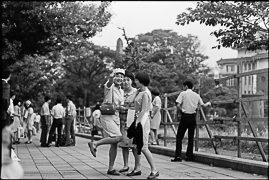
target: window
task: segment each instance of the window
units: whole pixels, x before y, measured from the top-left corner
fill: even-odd
[[[266,79],[265,76],[262,76],[261,79],[262,82],[265,82]]]
[[[247,85],[247,77],[244,77],[245,85]]]
[[[247,71],[247,64],[243,65],[245,66],[245,71]]]
[[[235,66],[233,65],[231,65],[231,72],[233,72],[235,68]]]
[[[228,72],[228,70],[229,66],[227,64],[226,66],[226,72]]]
[[[253,76],[249,76],[249,85],[251,85],[251,77]]]
[[[255,63],[252,64],[252,69],[255,70]]]
[[[249,90],[248,93],[249,94],[251,94]]]
[[[226,80],[226,86],[229,86],[229,80]]]
[[[251,70],[251,64],[248,64],[248,70]]]
[[[231,86],[234,86],[234,79],[231,79]]]

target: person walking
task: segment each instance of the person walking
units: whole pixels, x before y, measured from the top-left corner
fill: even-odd
[[[58,147],[59,147],[61,140],[62,125],[63,119],[65,116],[65,110],[62,105],[62,100],[59,96],[56,100],[56,102],[57,104],[53,106],[52,111],[53,120],[51,128],[50,128],[48,140],[47,147],[51,147],[52,137],[57,127],[57,138],[55,146]]]
[[[171,159],[172,162],[181,162],[182,160],[181,156],[182,150],[182,140],[184,137],[186,131],[188,128],[188,143],[185,160],[188,161],[193,161],[193,146],[194,134],[196,126],[196,113],[199,106],[209,106],[211,105],[210,101],[205,104],[204,104],[199,94],[196,93],[192,91],[193,85],[194,84],[190,81],[185,81],[183,84],[183,92],[181,92],[176,100],[177,105],[179,108],[181,112],[181,119],[179,124],[177,133],[176,138],[176,149],[174,159]]]
[[[127,138],[127,130],[130,126],[130,125],[134,120],[134,99],[137,94],[137,89],[133,87],[134,83],[134,77],[133,73],[127,70],[126,69],[125,74],[123,86],[124,92],[124,108],[119,112],[120,118],[120,127],[123,138],[123,140],[119,143],[119,147],[121,147],[123,156],[124,165],[122,169],[118,171],[121,172],[127,172],[129,169],[128,161],[129,153],[129,149],[133,150],[132,139]]]
[[[65,124],[66,122],[65,129],[66,139],[64,147],[65,146],[75,146],[75,139],[74,124],[74,120],[76,117],[76,107],[72,101],[72,97],[71,95],[67,95],[66,97],[68,102],[66,110],[66,119]],[[70,138],[70,134],[73,142],[71,144]]]
[[[122,139],[122,135],[120,129],[120,120],[119,115],[120,105],[123,103],[124,99],[124,93],[120,86],[122,83],[124,78],[125,70],[123,69],[117,68],[112,72],[111,76],[113,79],[111,78],[105,83],[104,88],[104,92],[105,96],[104,98],[104,102],[109,102],[114,104],[115,108],[115,115],[102,115],[101,113],[100,120],[104,134],[104,138],[98,141],[90,142],[89,141],[88,145],[93,156],[96,157],[97,148],[102,145],[106,144],[110,144],[109,157],[109,168],[107,172],[107,174],[112,175],[121,175],[118,171],[113,168],[114,164],[117,154],[117,145]]]
[[[151,152],[149,151],[148,146],[148,141],[150,130],[150,112],[152,108],[151,101],[152,103],[152,98],[151,93],[148,88],[147,86],[148,86],[150,82],[150,78],[148,74],[144,72],[140,72],[136,74],[135,79],[135,83],[137,87],[139,90],[139,92],[135,98],[134,102],[135,112],[135,120],[130,127],[130,128],[134,125],[136,130],[133,139],[134,137],[133,142],[136,146],[136,147],[134,151],[135,159],[135,164],[134,168],[131,172],[127,173],[127,176],[133,176],[140,175],[142,174],[141,169],[141,152],[143,153],[147,160],[150,166],[151,170],[151,172],[147,178],[149,179],[153,179],[159,176],[159,172],[158,172],[154,163],[153,157]],[[140,137],[142,133],[142,142],[139,141]],[[138,138],[138,141],[134,140]],[[128,137],[130,137],[129,135],[128,133]]]
[[[51,101],[51,100],[50,96],[45,96],[45,101],[42,106],[41,109],[40,116],[41,114],[41,134],[40,139],[41,147],[46,147],[47,145],[47,141],[48,127],[50,123],[50,113],[49,104]]]
[[[36,129],[37,134],[38,133],[40,128],[40,120],[41,118],[38,112],[36,112],[36,117],[34,121],[34,125]]]
[[[150,128],[151,128],[150,134],[152,141],[151,145],[159,145],[158,138],[158,131],[160,126],[161,120],[161,114],[160,109],[161,111],[161,106],[162,102],[160,96],[159,97],[160,92],[159,92],[158,88],[155,88],[151,90],[151,92],[154,98],[152,104],[153,108],[151,116],[150,124]]]

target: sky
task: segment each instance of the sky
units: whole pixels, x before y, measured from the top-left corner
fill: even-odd
[[[215,30],[220,29],[220,26],[217,27],[207,26],[198,22],[193,22],[188,25],[183,26],[175,24],[177,15],[184,12],[187,12],[186,8],[190,7],[195,8],[197,3],[194,1],[112,1],[109,11],[113,14],[111,20],[107,26],[103,28],[103,30],[90,40],[94,43],[101,46],[106,46],[113,50],[116,50],[116,45],[118,38],[121,38],[123,42],[123,46],[126,47],[126,43],[123,35],[123,31],[117,27],[126,29],[125,30],[127,37],[134,37],[139,34],[143,34],[156,29],[160,29],[171,30],[178,33],[178,35],[188,36],[186,34],[191,34],[197,36],[201,43],[203,54],[210,58],[203,63],[212,68],[216,67],[216,61],[221,59],[233,58],[237,58],[237,51],[229,48],[212,49],[212,47],[218,44],[216,37],[209,34]]]

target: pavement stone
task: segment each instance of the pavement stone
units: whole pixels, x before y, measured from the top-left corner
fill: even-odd
[[[36,137],[34,135],[32,144],[24,144],[24,140],[20,140],[23,142],[15,146],[15,152],[21,161],[20,162],[24,170],[24,175],[23,179],[146,179],[150,172],[150,167],[145,157],[142,154],[141,161],[141,165],[142,175],[130,177],[123,173],[119,176],[107,175],[108,165],[108,159],[109,145],[98,146],[97,157],[93,157],[89,150],[88,145],[89,139],[80,137],[76,137],[76,146],[66,147],[54,147],[54,142],[50,148],[41,147],[39,142],[40,136],[39,132]],[[255,175],[243,172],[232,170],[228,168],[213,167],[209,165],[192,162],[187,162],[183,160],[182,162],[170,162],[171,157],[157,154],[153,154],[154,161],[157,168],[160,173],[159,179],[269,179],[265,176]],[[119,147],[117,157],[114,166],[114,168],[118,170],[123,167],[123,162],[122,151]],[[129,155],[129,162],[130,172],[134,166],[134,158],[131,152]]]

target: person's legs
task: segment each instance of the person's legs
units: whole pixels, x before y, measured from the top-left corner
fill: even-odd
[[[194,142],[193,144],[195,130],[196,126],[196,120],[194,119],[195,120],[191,120],[188,130],[188,144],[187,148],[186,155],[189,159],[190,160],[194,159],[193,158],[193,146]]]
[[[153,158],[152,154],[149,150],[148,148],[142,148],[142,152],[146,158],[151,168],[151,172],[154,173],[158,172],[157,171],[156,167],[155,167]]]
[[[117,154],[117,143],[114,143],[110,145],[109,156],[109,169],[107,170],[112,171],[113,169],[114,164]]]
[[[69,145],[70,143],[70,133],[71,123],[73,122],[72,119],[73,118],[67,117],[66,121],[66,125],[65,130],[66,138],[65,145]]]
[[[181,158],[182,148],[182,140],[184,137],[185,133],[187,129],[187,124],[183,118],[182,118],[179,125],[176,137],[176,145],[175,158]]]
[[[52,137],[55,132],[55,130],[57,126],[56,121],[58,121],[54,119],[52,125],[50,129],[49,134],[47,145],[50,146],[51,142],[52,142]]]
[[[123,147],[122,149],[123,159],[124,165],[123,169],[125,169],[129,168],[128,163],[129,151],[128,147]]]
[[[61,139],[62,133],[62,119],[58,119],[57,122],[57,127],[56,125],[57,129],[57,132],[58,136],[57,137],[56,146],[60,146]]]
[[[155,136],[154,131],[153,129],[150,129],[150,137],[152,141],[151,140],[151,144],[156,144],[156,140]]]
[[[141,159],[141,153],[139,156],[138,153],[137,148],[133,148],[133,154],[135,159],[135,163],[134,170],[135,172],[140,171],[141,163],[140,165]]]
[[[108,144],[112,144],[120,142],[122,140],[122,136],[118,136],[114,137],[108,137],[101,139],[97,141],[95,141],[93,142],[93,146],[96,148],[101,145]]]
[[[41,135],[40,140],[41,146],[45,146],[47,143],[47,134],[48,128],[45,118],[45,116],[41,116]]]
[[[73,143],[71,143],[75,145],[75,141],[76,143],[75,138],[75,130],[74,132],[75,128],[74,123],[74,118],[72,118],[72,120],[70,130],[71,138],[73,139]]]

